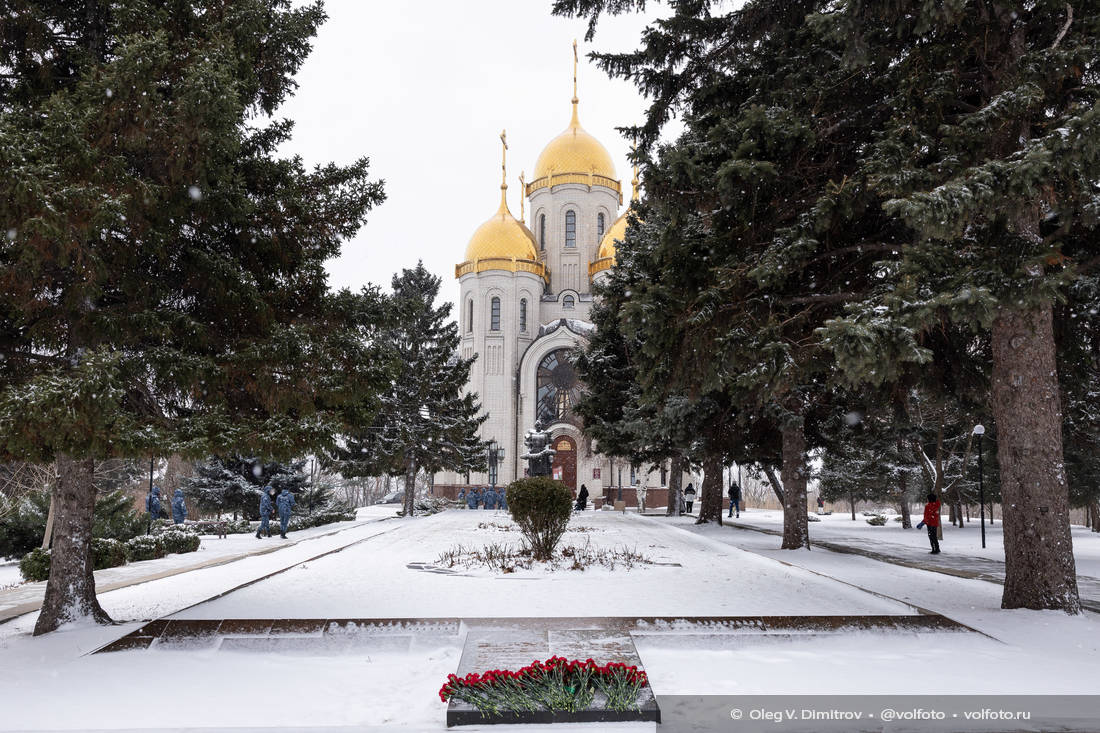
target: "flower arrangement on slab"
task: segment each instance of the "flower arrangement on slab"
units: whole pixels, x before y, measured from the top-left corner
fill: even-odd
[[[573,712],[589,708],[599,695],[605,709],[623,712],[638,709],[638,694],[648,683],[646,673],[635,666],[612,662],[601,666],[590,658],[583,661],[554,656],[544,661],[537,660],[517,671],[503,670],[490,670],[480,674],[470,673],[463,678],[451,673],[438,693],[443,703],[453,699],[469,703],[486,715],[498,715],[505,712],[531,712],[542,710]]]

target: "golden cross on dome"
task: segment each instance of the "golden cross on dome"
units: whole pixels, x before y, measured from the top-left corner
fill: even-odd
[[[573,73],[573,98],[572,100],[575,105],[578,102],[577,91],[577,71],[578,61],[577,42],[575,38],[573,41],[574,66]]]
[[[506,141],[506,130],[502,130],[500,137],[502,144],[502,189],[507,189],[506,176],[506,151],[509,149]]]
[[[522,222],[525,217],[525,178],[524,171],[521,170],[519,177],[521,198],[521,214],[520,221]]]

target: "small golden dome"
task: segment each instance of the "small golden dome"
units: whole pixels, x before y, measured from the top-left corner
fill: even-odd
[[[513,217],[508,208],[506,198],[506,186],[502,186],[501,203],[497,212],[476,230],[469,241],[465,253],[465,260],[469,262],[481,259],[500,258],[514,258],[522,260],[537,260],[537,253],[534,236],[524,225]]]
[[[615,169],[610,155],[601,143],[583,129],[579,123],[576,98],[573,99],[572,119],[567,129],[548,143],[537,159],[534,176],[536,181],[545,177],[569,174],[591,175],[615,180]]]
[[[627,216],[630,211],[629,207],[610,227],[601,241],[597,256],[597,261],[609,258],[613,259],[616,255],[615,241],[624,241],[628,225]],[[639,200],[639,186],[640,182],[638,178],[637,167],[635,167],[634,176],[631,182],[633,190],[631,199],[632,203]]]

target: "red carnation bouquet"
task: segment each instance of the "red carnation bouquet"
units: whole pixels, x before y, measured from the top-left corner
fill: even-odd
[[[602,707],[621,712],[638,709],[638,695],[648,682],[646,673],[633,666],[613,662],[600,666],[591,658],[583,661],[554,656],[544,662],[537,660],[517,671],[497,670],[467,674],[464,678],[452,673],[438,693],[443,703],[453,699],[470,703],[485,715],[494,715],[509,712],[531,712],[543,710],[572,712],[589,708],[601,697]]]

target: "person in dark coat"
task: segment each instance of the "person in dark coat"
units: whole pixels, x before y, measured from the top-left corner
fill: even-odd
[[[582,484],[577,497],[575,508],[578,511],[585,511],[587,506],[587,502],[589,495],[586,485]]]
[[[497,505],[497,492],[491,487],[486,487],[484,494],[484,503],[483,508],[486,509],[495,510]]]
[[[161,517],[162,510],[162,506],[159,487],[153,486],[147,497],[146,504],[146,508],[152,519],[157,519]]]
[[[277,497],[276,501],[280,522],[280,535],[282,539],[287,539],[286,533],[291,514],[291,510],[294,506],[296,502],[292,493],[285,487]]]
[[[508,507],[506,496],[506,488],[501,488],[498,492],[498,505],[500,509],[507,511]]]
[[[187,510],[185,505],[184,496],[182,489],[176,489],[171,503],[171,507],[173,522],[178,525],[184,523],[187,517]]]
[[[690,482],[684,492],[684,499],[686,506],[686,513],[691,514],[693,504],[696,495],[696,491]]]
[[[466,489],[460,489],[457,495],[457,500],[461,503],[465,503],[466,493]]]
[[[941,504],[935,493],[929,493],[927,497],[928,501],[925,505],[923,519],[917,526],[918,529],[923,526],[927,527],[931,550],[930,554],[940,554],[938,535],[940,523],[940,516]]]
[[[737,482],[732,479],[728,491],[728,496],[730,501],[729,516],[733,518],[736,510],[736,517],[739,517],[740,508],[740,504],[742,497],[741,488]]]
[[[479,491],[475,488],[470,488],[466,495],[466,500],[468,509],[474,510],[478,508],[479,498]]]
[[[259,511],[260,515],[260,525],[256,535],[260,539],[265,532],[267,537],[271,536],[270,526],[269,522],[273,509],[273,505],[274,489],[269,486],[264,488],[261,494],[260,507]]]

